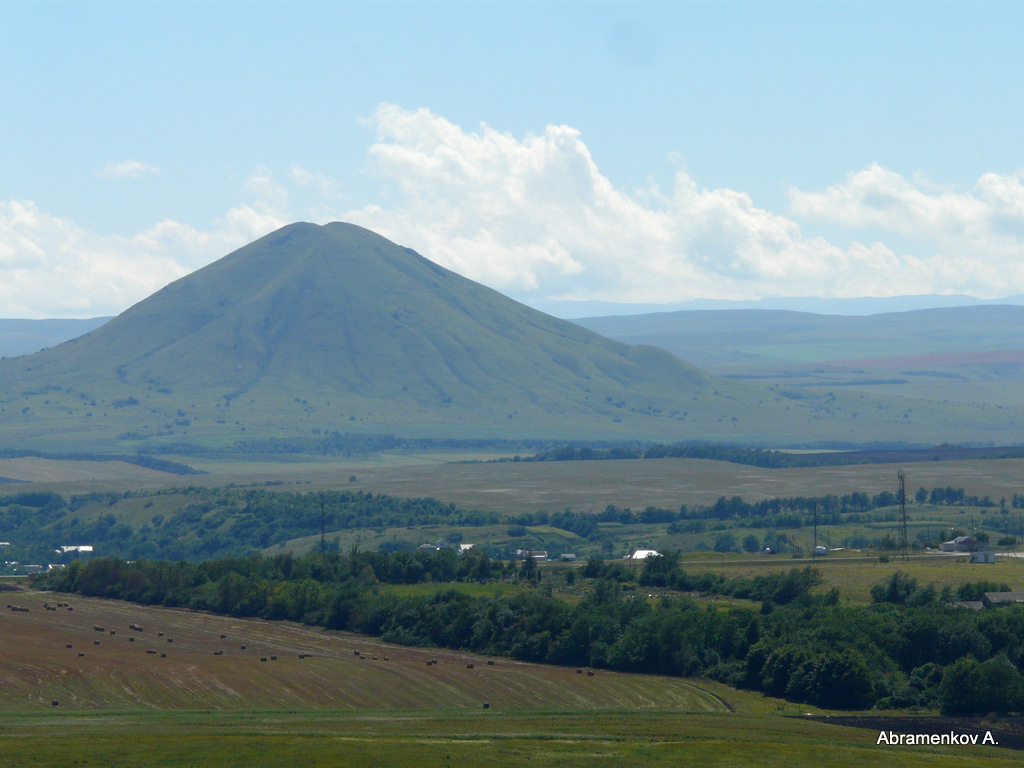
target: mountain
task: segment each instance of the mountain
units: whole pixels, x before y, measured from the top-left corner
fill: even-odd
[[[30,356],[0,361],[4,419],[0,444],[76,439],[137,445],[148,440],[224,442],[253,436],[310,434],[315,431],[396,431],[402,434],[463,437],[677,435],[682,411],[693,409],[693,398],[723,413],[731,387],[658,348],[622,344],[531,309],[445,269],[354,224],[289,225],[173,283],[86,335]]]
[[[768,386],[716,377],[653,345],[623,343],[529,308],[435,264],[420,255],[355,225],[295,223],[276,231],[171,284],[88,334],[32,355],[0,360],[0,449],[124,452],[141,449],[169,452],[199,446],[265,450],[268,437],[308,440],[334,432],[440,438],[702,441],[780,446],[829,443],[906,442],[1015,442],[1024,412],[909,397],[874,396],[810,387]]]

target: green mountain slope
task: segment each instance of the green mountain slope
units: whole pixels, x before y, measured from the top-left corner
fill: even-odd
[[[780,446],[825,441],[1014,442],[1016,414],[987,412],[981,407],[891,398],[869,402],[841,393],[767,387],[717,378],[656,347],[621,343],[536,311],[447,270],[365,229],[339,222],[323,226],[301,223],[287,226],[170,285],[86,335],[33,355],[0,361],[0,448],[32,448],[56,451],[170,449],[177,444],[223,446],[266,437],[309,437],[330,432],[391,433],[408,437],[693,440]]]

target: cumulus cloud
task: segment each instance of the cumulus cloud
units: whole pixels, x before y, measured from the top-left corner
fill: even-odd
[[[32,201],[0,201],[0,317],[92,317],[118,313],[172,281],[289,222],[279,194],[275,194],[232,208],[209,230],[201,231],[186,223],[166,220],[134,235],[103,235],[88,231],[69,220],[41,211]],[[264,183],[258,179],[253,182],[258,189]]]
[[[955,191],[873,165],[822,191],[790,190],[790,209],[785,215],[760,208],[742,191],[703,187],[681,166],[667,191],[652,187],[627,194],[602,174],[578,130],[557,124],[519,138],[485,125],[469,131],[424,108],[413,111],[382,104],[371,118],[378,136],[368,151],[368,167],[390,188],[380,203],[342,212],[343,184],[295,164],[279,178],[262,169],[245,186],[250,201],[233,207],[207,229],[166,219],[137,234],[99,235],[39,209],[29,201],[0,201],[0,316],[86,316],[118,312],[170,281],[298,218],[321,222],[340,218],[366,226],[464,275],[528,302],[566,299],[667,303],[697,298],[750,299],[771,296],[888,296],[912,293],[970,293],[987,299],[1024,291],[1024,173],[982,175],[970,191]],[[829,224],[831,240],[806,234],[800,225]],[[146,166],[133,170],[130,161],[108,175],[156,172]],[[840,227],[851,232],[847,242],[835,242]]]
[[[926,255],[914,261],[916,284],[922,282],[932,290],[951,289],[973,293],[985,297],[999,297],[1024,290],[1024,261],[1020,258],[1024,245],[1024,170],[1008,175],[985,173],[969,192],[959,192],[921,180],[909,180],[874,163],[867,168],[849,175],[842,183],[814,192],[791,190],[792,212],[796,216],[851,228],[872,228],[895,233],[919,242]]]
[[[1018,221],[1024,198],[1019,178],[984,177],[974,197],[928,192],[878,167],[822,194],[793,192],[793,213],[787,217],[757,207],[748,195],[734,190],[701,188],[685,169],[678,172],[669,193],[650,188],[631,195],[615,188],[599,169],[577,129],[550,125],[542,133],[518,138],[484,125],[470,132],[427,110],[408,111],[393,105],[381,105],[373,116],[378,138],[369,151],[371,168],[400,191],[400,203],[387,207],[375,205],[348,212],[346,217],[414,248],[458,272],[521,298],[565,298],[664,303],[702,297],[729,298],[812,295],[841,297],[971,289],[982,295],[1006,295],[1005,276],[977,262],[976,254],[951,248],[938,253],[898,253],[883,242],[852,242],[843,246],[801,233],[800,216],[819,221],[838,206],[847,212],[830,220],[850,227],[870,223],[911,235],[924,226],[946,233],[951,245],[977,235],[979,217],[998,212],[1004,222]],[[1020,235],[1004,224],[1003,242],[987,236],[976,241],[988,257],[1020,243]],[[1024,288],[1024,273],[1015,285]]]
[[[126,178],[133,179],[137,179],[147,175],[160,173],[160,169],[156,167],[145,164],[135,160],[128,160],[120,163],[109,162],[95,172],[99,176],[114,179],[121,179]]]
[[[939,244],[945,250],[955,250],[970,256],[971,252],[992,255],[1019,252],[1024,231],[1024,187],[1021,172],[1007,176],[988,172],[979,179],[972,192],[960,193],[919,181],[912,181],[875,163],[864,170],[849,174],[844,182],[819,192],[791,190],[792,211],[795,215],[854,228],[875,227]]]

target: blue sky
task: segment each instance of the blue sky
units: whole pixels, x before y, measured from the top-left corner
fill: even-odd
[[[529,304],[549,308],[586,300],[665,304],[699,298],[750,299],[777,296],[874,296],[958,292],[992,299],[1024,292],[1024,5],[1011,2],[371,2],[0,2],[0,317],[94,316],[119,312],[170,281],[292,220],[353,220]]]

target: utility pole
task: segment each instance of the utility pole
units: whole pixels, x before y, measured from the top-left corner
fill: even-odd
[[[898,471],[899,489],[899,496],[901,515],[901,549],[904,561],[908,560],[909,556],[909,546],[907,530],[906,505],[905,478],[905,474],[901,466]]]
[[[324,506],[324,502],[322,499],[321,506],[321,551],[323,554],[326,550],[325,539],[325,519]]]
[[[814,540],[812,554],[812,561],[817,557],[817,543],[818,539],[817,535],[818,523],[818,515],[816,501],[812,501],[812,508],[814,516]]]

